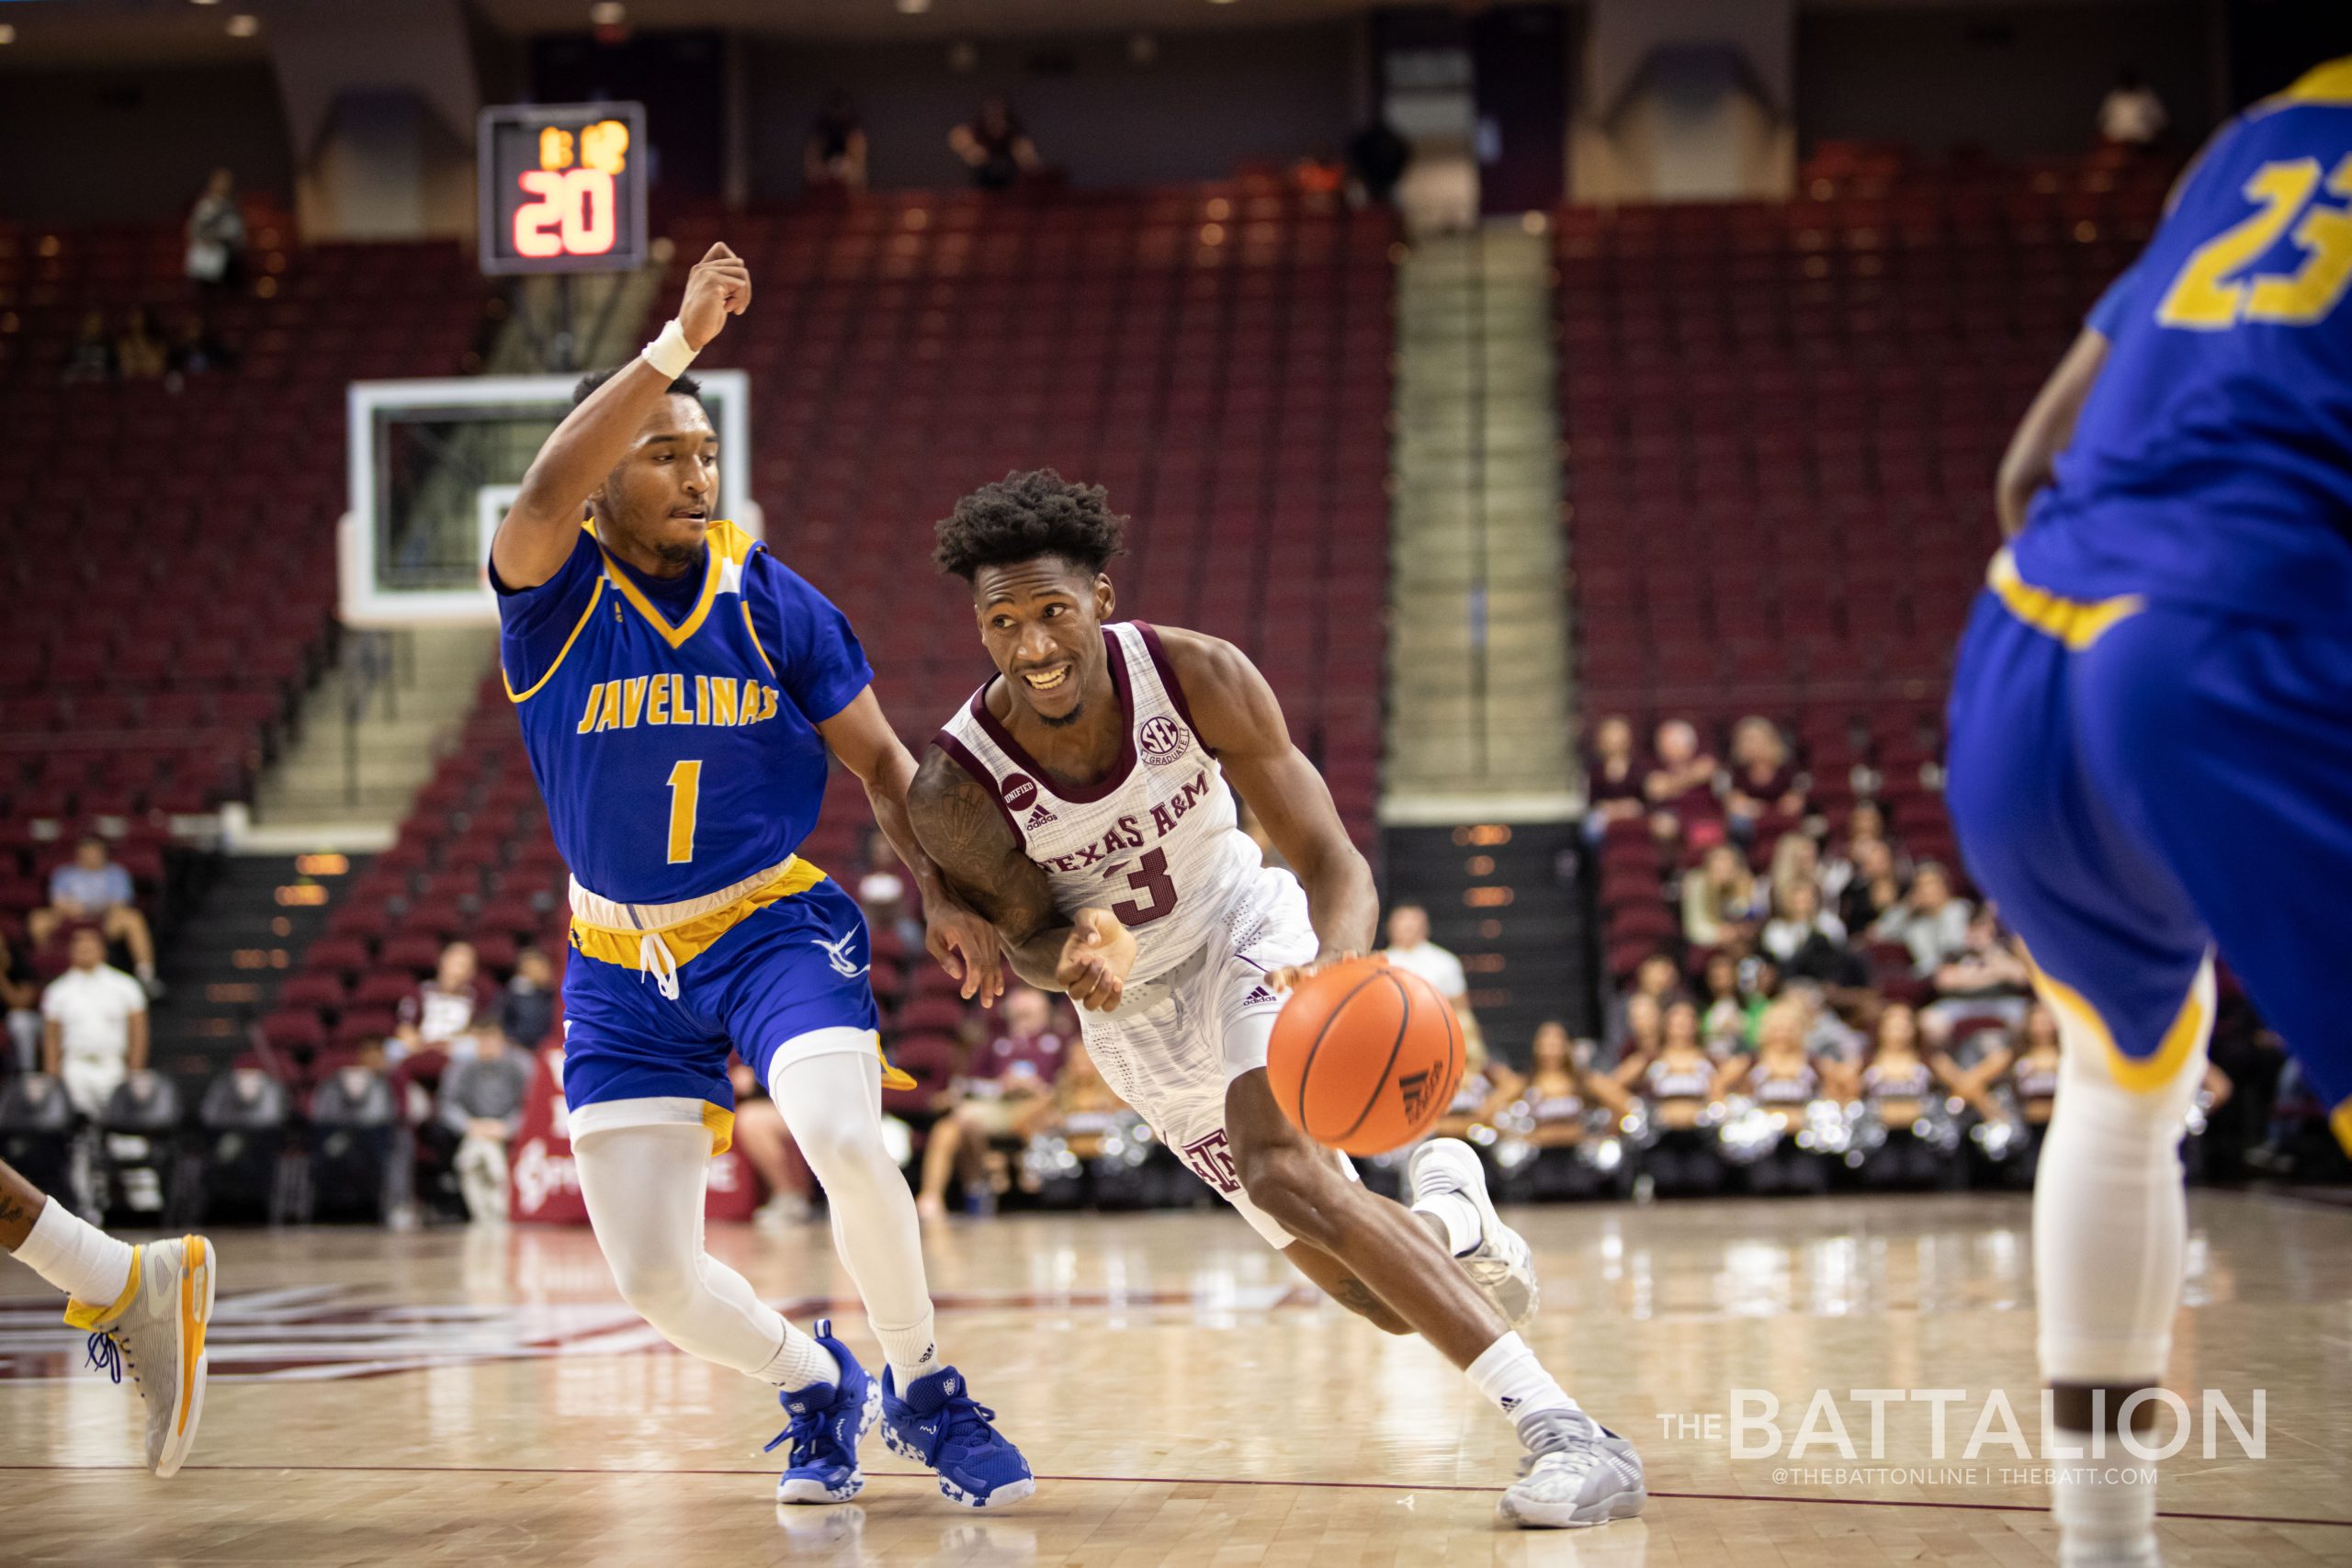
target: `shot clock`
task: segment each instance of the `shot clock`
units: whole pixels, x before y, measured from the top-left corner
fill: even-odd
[[[647,241],[645,116],[635,102],[564,106],[503,106],[482,109],[478,121],[481,267],[485,274],[630,270],[644,265]]]

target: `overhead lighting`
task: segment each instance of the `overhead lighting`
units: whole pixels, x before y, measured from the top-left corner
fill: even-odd
[[[1210,3],[1216,5],[1226,5],[1234,3],[1234,0],[1210,0]]]
[[[260,29],[259,17],[250,14],[238,14],[231,17],[227,24],[227,31],[231,37],[249,38],[256,35]]]
[[[895,0],[896,9],[902,15],[920,15],[927,13],[931,8],[931,0]]]
[[[0,24],[0,46],[11,44],[16,40],[17,31],[12,24]]]
[[[192,4],[203,6],[218,5],[220,0],[191,0]]]
[[[590,7],[589,16],[592,25],[605,28],[621,26],[626,20],[626,6],[618,0],[601,0]]]

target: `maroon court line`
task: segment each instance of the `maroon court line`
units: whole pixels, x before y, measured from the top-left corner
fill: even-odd
[[[409,1473],[650,1476],[659,1475],[724,1476],[764,1475],[769,1472],[723,1468],[673,1468],[655,1471],[626,1471],[594,1467],[520,1466],[254,1464],[199,1464],[184,1466],[184,1472],[241,1472]],[[1455,1483],[1192,1477],[1047,1474],[1035,1477],[1038,1481],[1069,1483],[1281,1487],[1418,1493],[1498,1494],[1505,1488]],[[1754,1504],[2047,1513],[2041,1505],[1891,1499],[1784,1496],[1652,1490],[1650,1498]],[[2160,1510],[2160,1518],[2189,1521],[2352,1529],[2352,1518],[2323,1518]],[[0,1472],[144,1472],[144,1466],[131,1465],[0,1464]],[[867,1479],[932,1480],[931,1472],[868,1471]]]

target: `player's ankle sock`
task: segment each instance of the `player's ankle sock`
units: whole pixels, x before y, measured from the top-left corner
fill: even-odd
[[[2104,1464],[2090,1460],[2058,1465],[2052,1480],[2052,1508],[2062,1530],[2061,1568],[2154,1568],[2159,1560],[2154,1532],[2156,1506],[2154,1464],[2134,1456]],[[2088,1454],[2092,1450],[2089,1433],[2061,1433],[2060,1445]]]
[[[1484,1236],[1480,1215],[1470,1199],[1458,1191],[1444,1190],[1416,1199],[1410,1211],[1434,1224],[1449,1252],[1458,1258],[1475,1250]]]
[[[874,1328],[894,1375],[894,1382],[900,1397],[915,1380],[938,1371],[944,1364],[935,1341],[933,1313],[928,1308],[917,1323],[899,1329],[875,1325]]]
[[[74,1300],[87,1305],[105,1307],[120,1298],[130,1282],[133,1248],[83,1221],[54,1198],[47,1201],[25,1242],[13,1255]]]
[[[1521,1415],[1538,1410],[1579,1408],[1542,1365],[1518,1333],[1512,1331],[1496,1341],[1466,1369],[1466,1375],[1480,1393],[1494,1403],[1506,1416],[1516,1420]]]
[[[831,1351],[787,1320],[784,1326],[784,1339],[775,1358],[757,1374],[763,1381],[784,1389],[797,1390],[818,1383],[839,1384],[842,1370]]]

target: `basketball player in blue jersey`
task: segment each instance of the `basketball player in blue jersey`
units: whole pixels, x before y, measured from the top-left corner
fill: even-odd
[[[1038,470],[980,488],[938,526],[938,564],[970,583],[980,636],[999,672],[941,732],[908,796],[916,831],[955,888],[993,920],[1023,977],[1072,997],[1094,1065],[1170,1148],[1308,1279],[1386,1332],[1422,1336],[1511,1421],[1528,1456],[1498,1506],[1507,1522],[1533,1527],[1586,1527],[1638,1515],[1646,1498],[1639,1456],[1572,1401],[1514,1328],[1535,1310],[1536,1286],[1527,1244],[1496,1216],[1476,1154],[1458,1140],[1430,1139],[1412,1155],[1410,1209],[1364,1189],[1344,1156],[1308,1139],[1278,1109],[1266,1072],[1268,1042],[1287,986],[1300,975],[1371,948],[1378,912],[1374,881],[1314,767],[1292,742],[1277,697],[1245,653],[1218,638],[1137,623],[1109,624],[1115,601],[1105,566],[1121,552],[1125,520],[1107,511],[1105,491]],[[1238,823],[1233,791],[1250,803],[1291,870],[1270,868]]]
[[[2186,1220],[2177,1143],[2205,1063],[2218,948],[2335,1111],[2337,1134],[2352,1142],[2352,1031],[2344,1010],[2341,897],[2352,881],[2352,57],[2322,67],[2221,130],[2182,183],[2146,251],[2104,297],[2022,423],[2003,465],[1998,504],[2012,542],[1996,556],[1962,649],[1950,709],[1949,803],[1973,872],[2025,942],[2064,1037],[2061,1088],[2039,1168],[2034,1208],[2041,1359],[2061,1439],[2079,1450],[2101,1434],[2107,1457],[2060,1470],[2053,1495],[2068,1568],[2155,1562],[2154,1493],[2150,1464],[2117,1448],[2124,1403],[2162,1379],[2181,1286]]]
[[[720,244],[692,269],[678,314],[635,363],[583,382],[574,408],[538,453],[494,539],[490,570],[502,610],[502,664],[558,843],[570,865],[573,958],[564,977],[566,1096],[580,1182],[596,1236],[627,1301],[679,1348],[782,1388],[791,1451],[776,1494],[782,1503],[846,1501],[863,1487],[857,1441],[880,1417],[897,1448],[932,1467],[948,1498],[978,1508],[1012,1503],[1035,1491],[1030,1470],[938,1351],[912,1195],[881,1138],[881,1059],[864,920],[853,898],[794,852],[818,819],[830,750],[864,781],[876,818],[922,890],[931,949],[973,998],[993,998],[999,958],[993,931],[946,891],[908,826],[904,796],[915,765],[883,717],[859,642],[842,615],[759,543],[718,516],[718,445],[686,367],[753,295],[746,265]],[[785,1320],[702,1247],[706,1169],[731,1135],[730,1047],[761,1077],[828,1194],[836,1247],[859,1289],[888,1366],[873,1380],[822,1322],[813,1337]]]

